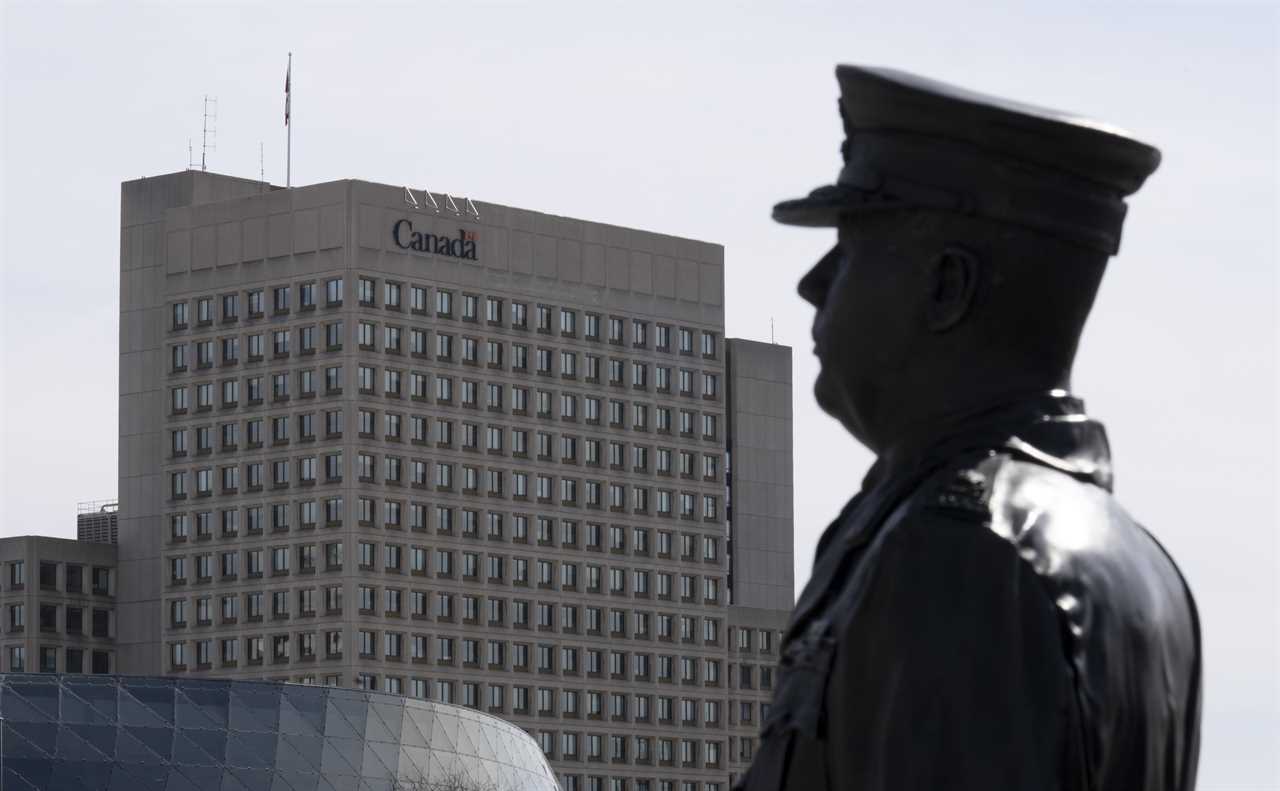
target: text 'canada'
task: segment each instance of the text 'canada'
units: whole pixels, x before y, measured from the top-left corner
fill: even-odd
[[[400,219],[393,226],[393,238],[398,248],[470,260],[477,260],[475,232],[459,229],[457,237],[451,237],[413,230],[412,222],[407,219]]]

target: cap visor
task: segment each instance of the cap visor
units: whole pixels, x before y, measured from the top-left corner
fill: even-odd
[[[772,218],[781,224],[810,227],[833,227],[838,225],[844,204],[828,200],[808,198],[799,198],[778,203],[773,207]]]
[[[834,184],[815,189],[809,196],[781,202],[773,206],[772,219],[782,224],[809,227],[834,227],[839,225],[842,218],[852,214],[868,211],[903,208],[905,203],[878,192],[859,189],[850,185]]]

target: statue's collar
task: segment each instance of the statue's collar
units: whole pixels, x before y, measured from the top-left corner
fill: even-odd
[[[1018,396],[982,408],[950,416],[922,427],[910,436],[892,444],[871,468],[863,482],[863,491],[869,491],[881,483],[968,451],[983,449],[1006,449],[1021,457],[1056,469],[1109,490],[1112,486],[1112,472],[1108,442],[1103,425],[1087,416],[1082,401],[1062,390]]]

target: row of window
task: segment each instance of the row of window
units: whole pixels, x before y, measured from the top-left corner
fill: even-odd
[[[531,543],[529,516],[517,514],[513,519],[510,535],[506,531],[504,513],[483,511],[485,520],[484,538],[489,542],[510,540],[515,543],[599,552],[607,551],[612,555],[631,554],[640,557],[718,564],[720,560],[720,537],[660,530],[638,526],[629,529],[624,526],[535,517]],[[170,542],[179,544],[188,540],[239,539],[241,513],[246,516],[246,536],[263,536],[263,507],[271,509],[273,533],[288,531],[289,503],[267,506],[249,506],[242,511],[238,508],[169,514]],[[482,536],[480,510],[464,509],[459,510],[458,531],[454,530],[455,510],[446,506],[437,506],[436,511],[436,535],[479,540]],[[402,573],[407,565],[412,574],[426,571],[425,559],[430,550],[420,545],[405,546],[397,543],[387,543],[384,548],[386,572]],[[361,540],[358,545],[362,570],[376,569],[377,543]],[[327,569],[340,569],[342,565],[342,542],[324,543]],[[316,545],[298,545],[299,566],[310,570],[315,564]],[[299,502],[292,505],[301,509],[306,503]],[[657,540],[651,544],[651,533]]]
[[[87,635],[97,638],[112,638],[111,622],[113,612],[109,609],[93,608],[71,605],[63,605],[38,602],[38,628],[41,633],[60,633],[73,636],[86,636],[86,626],[90,627]],[[20,633],[25,631],[27,627],[26,603],[8,604],[6,623],[8,633]],[[90,618],[86,621],[86,611],[90,612]],[[63,616],[59,624],[59,614],[61,610]]]
[[[8,672],[75,673],[107,674],[111,672],[111,653],[106,650],[96,650],[77,647],[65,647],[41,645],[38,649],[38,664],[34,667],[29,667],[26,647],[21,645],[13,645],[6,648]],[[64,659],[60,668],[58,657],[60,652]]]
[[[38,564],[38,580],[40,590],[53,591],[60,591],[71,594],[87,594],[103,596],[113,595],[112,580],[112,571],[110,567],[90,566],[76,563],[40,560]],[[13,560],[3,564],[7,567],[4,578],[7,582],[7,589],[13,591],[25,589],[27,582],[26,562],[22,560]],[[62,569],[61,575],[59,571],[60,565]]]
[[[681,781],[665,779],[589,776],[584,777],[576,774],[560,774],[560,780],[562,791],[724,791],[726,784],[716,781],[685,780]],[[542,746],[546,753],[548,744],[543,740]],[[548,736],[554,745],[554,734]],[[666,762],[673,765],[673,761]]]
[[[569,761],[606,761],[616,764],[630,764],[672,766],[713,769],[722,767],[724,759],[722,741],[699,741],[695,739],[595,733],[559,732],[558,744],[555,731],[539,731],[536,736],[544,753],[550,760]],[[609,788],[626,788],[623,778],[614,778],[623,783]],[[719,783],[706,783],[704,788],[720,788]],[[638,784],[646,781],[634,780]]]
[[[359,277],[356,282],[356,298],[360,306],[453,319],[457,305],[459,320],[479,323],[482,319],[487,325],[549,333],[556,332],[555,318],[558,311],[558,332],[563,337],[578,337],[578,318],[582,317],[582,338],[593,341],[604,341],[619,345],[627,343],[627,319],[564,307],[533,304],[524,301],[462,292],[459,300],[454,290],[416,285],[407,286],[391,279],[382,283],[381,296],[376,278]],[[215,322],[232,323],[244,318],[257,319],[267,316],[268,297],[272,316],[287,315],[294,309],[305,312],[320,307],[338,307],[344,303],[345,288],[342,276],[324,279],[323,286],[313,281],[296,284],[296,304],[294,286],[287,284],[178,301],[171,304],[171,330],[183,330],[190,326],[193,309],[196,326],[206,326]],[[630,344],[636,348],[649,348],[651,327],[654,350],[691,354],[695,352],[694,333],[700,336],[698,349],[704,357],[716,357],[718,336],[713,332],[634,318],[630,320]],[[434,291],[434,302],[428,297]]]
[[[528,345],[436,332],[434,348],[425,329],[385,326],[380,336],[375,322],[360,321],[357,326],[357,343],[362,350],[401,354],[447,362],[453,361],[517,373],[532,373],[600,384],[649,391],[715,400],[720,396],[720,373],[712,371],[680,368],[640,361],[601,356],[569,350]],[[290,357],[294,348],[292,340],[296,329],[297,353],[303,356],[317,353],[320,330],[324,335],[324,351],[333,352],[343,350],[343,322],[339,320],[325,325],[277,329],[270,332],[245,335],[246,362],[258,362],[266,359],[268,348],[274,361]],[[236,335],[170,344],[170,373],[236,365],[242,361],[241,336]]]
[[[443,449],[483,452],[490,456],[507,456],[575,465],[604,466],[639,474],[678,475],[689,479],[698,475],[709,482],[719,480],[721,453],[680,449],[569,433],[544,431],[438,418],[429,424],[427,417],[385,412],[379,422],[377,411],[358,408],[357,434],[360,439],[433,446]],[[323,412],[323,435],[317,413],[301,413],[180,427],[169,429],[170,456],[175,458],[262,449],[268,444],[274,448],[297,442],[331,441],[342,438],[345,425],[342,409]],[[361,478],[374,478],[375,456],[362,453],[359,457]],[[682,417],[682,427],[693,428],[691,415]],[[331,477],[342,477],[341,465]]]
[[[574,464],[607,465],[619,470],[629,462],[626,441],[505,426],[501,424],[460,421],[438,417],[430,422],[427,416],[385,411],[380,422],[377,410],[357,408],[357,437],[394,443],[432,444],[439,447],[486,452],[490,455],[535,456],[540,460]],[[236,420],[170,429],[170,455],[181,458],[189,453],[239,452],[243,440],[245,449],[261,449],[269,438],[271,446],[287,445],[293,438],[301,442],[341,439],[346,426],[342,408],[318,413],[309,412]],[[630,464],[633,472],[650,473],[650,453],[654,460],[652,472],[674,474],[673,459],[679,459],[678,472],[685,477],[697,473],[697,451],[633,443]],[[703,451],[700,475],[714,481],[719,473],[720,453]],[[695,413],[682,411],[680,423],[681,433],[692,434],[695,427]],[[704,431],[714,436],[715,422],[708,423],[704,414]],[[323,416],[323,435],[318,423]]]
[[[720,687],[719,660],[595,650],[571,646],[530,645],[499,640],[481,640],[359,630],[355,632],[356,652],[362,660],[404,661],[489,670],[589,676],[631,682],[652,682]],[[586,689],[541,687],[533,701],[526,697],[529,687],[515,685],[511,713],[567,718],[608,716],[615,721],[660,722],[676,721],[685,726],[724,727],[721,699],[681,698],[685,706],[678,721],[670,714],[674,697],[641,693],[608,692]],[[173,641],[168,642],[170,670],[228,668],[320,660],[343,659],[342,632],[326,631]],[[755,667],[763,691],[772,689],[772,667]],[[491,698],[490,707],[506,709]],[[505,692],[507,685],[492,683]],[[463,705],[473,705],[466,697]],[[701,712],[694,708],[701,701]]]
[[[695,641],[697,620],[694,616],[561,604],[558,617],[553,603],[455,593],[389,586],[382,589],[369,585],[356,587],[358,609],[362,615],[454,621],[459,615],[464,623],[564,631],[570,633],[603,634],[606,613],[609,637],[653,639],[655,632],[650,625],[656,621],[656,636],[661,640]],[[292,591],[286,588],[270,591],[270,616],[272,620],[342,614],[344,587],[338,584]],[[238,623],[242,596],[248,622],[258,622],[265,616],[263,591],[218,595],[220,624]],[[686,603],[718,604],[722,596],[719,578],[690,575],[679,575],[679,601]],[[197,625],[213,625],[214,596],[201,596],[195,599]],[[181,585],[188,581],[189,568],[185,557],[169,558],[170,584]],[[222,553],[219,569],[224,580],[238,579],[238,552]],[[675,602],[673,576],[662,571],[656,574],[658,599]],[[577,590],[579,564],[564,563],[560,569],[561,589]],[[542,589],[554,589],[557,576],[550,561],[538,561],[537,571]],[[186,626],[187,598],[172,599],[171,626]],[[608,569],[608,582],[612,593],[625,593],[626,569]],[[602,590],[602,567],[585,566],[586,591]],[[719,641],[719,618],[703,618],[703,641],[714,644]],[[453,577],[453,553],[436,553],[436,564],[440,577]],[[281,570],[271,572],[275,576],[287,575],[288,551],[284,547],[272,553],[272,565],[280,564]],[[463,568],[463,577],[478,577],[481,566],[477,555],[463,553],[464,564],[475,563],[472,569]],[[213,555],[196,556],[194,573],[213,572]],[[634,572],[635,587],[644,587],[647,598],[651,571]],[[503,574],[504,558],[488,557],[490,574]],[[245,552],[249,567],[261,569],[261,551]],[[528,576],[529,562],[516,558],[516,573]],[[262,577],[262,571],[249,571],[247,578]]]
[[[402,573],[406,559],[410,574],[490,583],[570,592],[577,591],[662,600],[718,605],[724,602],[723,586],[719,576],[685,574],[575,562],[439,549],[432,552],[426,548],[411,547],[404,558],[397,553],[394,573]],[[291,569],[295,554],[289,546],[168,556],[169,585],[179,585],[234,581],[243,576],[248,579],[315,573],[318,569],[315,544],[295,546],[297,568]],[[341,544],[326,544],[325,573],[342,571]],[[406,614],[403,605],[404,591],[388,588],[386,614]],[[410,615],[426,616],[426,591],[416,590],[411,593],[413,605]],[[373,558],[361,558],[361,570],[378,570]],[[450,608],[453,594],[439,593],[439,600]],[[310,598],[302,611],[315,614],[315,600]],[[387,545],[387,559],[390,564],[392,551],[400,552],[399,545]],[[299,593],[313,598],[315,591],[310,589]],[[436,615],[450,615],[451,610],[437,610]],[[361,542],[362,550],[373,545]],[[387,565],[384,571],[393,572],[392,565]],[[374,610],[362,603],[361,610]]]
[[[383,483],[425,489],[502,498],[610,511],[717,522],[720,518],[720,495],[610,482],[441,462],[386,457]],[[169,472],[171,500],[238,494],[241,490],[241,471],[245,492],[286,489],[293,485],[337,484],[343,482],[341,450],[324,455],[175,470]],[[426,529],[427,504],[384,499],[380,513],[375,497],[357,497],[356,522],[369,525],[380,519],[384,527]],[[342,524],[344,511],[341,495],[323,499],[325,525]],[[314,500],[300,503],[299,526],[315,526],[320,515]],[[358,465],[360,481],[376,482],[372,466]],[[256,512],[256,525],[261,525],[262,512]],[[325,476],[320,477],[322,463]]]
[[[495,639],[484,640],[446,635],[431,636],[392,631],[359,630],[356,634],[358,657],[374,661],[408,661],[530,672],[599,676],[606,674],[616,679],[720,686],[721,659],[685,657],[568,646],[539,645]],[[190,623],[211,623],[215,614],[225,623],[237,623],[240,596],[221,596],[219,609],[207,598],[197,600],[193,609],[186,599],[169,600],[170,630],[186,628]],[[632,613],[636,638],[651,638],[649,623],[656,623],[662,640],[675,641],[676,623],[684,643],[698,644],[696,619],[665,614]],[[538,620],[554,621],[555,604],[512,601],[513,619],[530,626],[529,613],[539,611]],[[757,670],[761,690],[772,687],[772,670],[743,664],[738,671],[741,688],[754,689]],[[312,660],[317,656],[315,632],[293,635],[298,661]],[[324,659],[342,659],[342,632],[335,630],[324,632]],[[290,662],[290,635],[284,633],[271,638],[277,649],[270,655],[273,663]],[[633,635],[627,629],[625,612],[609,611],[609,625],[625,631],[597,633],[615,638]],[[237,638],[218,638],[225,651],[221,663],[231,667],[238,659]],[[718,621],[704,618],[702,633],[703,644],[718,643]],[[264,598],[260,593],[244,595],[245,610],[262,612]],[[289,607],[289,591],[279,591],[272,595],[271,607]],[[587,625],[602,626],[599,608],[585,608]],[[452,621],[453,595],[441,595],[444,609],[451,614],[444,619]],[[578,607],[561,607],[561,618],[578,619]],[[494,599],[484,608],[492,618],[506,618],[502,612],[494,613]],[[251,664],[258,664],[263,654],[251,647],[249,657]],[[207,649],[215,643],[213,637],[196,640]],[[264,636],[249,638],[261,647]],[[250,622],[261,621],[261,614],[247,617]],[[273,620],[289,617],[273,614]],[[482,615],[477,602],[475,615]],[[300,606],[315,606],[304,600]]]
[[[390,631],[356,630],[356,653],[361,660],[392,662],[406,661],[481,669],[606,678],[628,682],[650,682],[721,687],[721,659],[601,650],[576,646],[533,644],[495,639],[486,640],[440,635],[436,636]],[[331,631],[218,638],[212,637],[170,642],[174,668],[186,667],[188,644],[195,646],[195,665],[210,666],[214,663],[213,647],[218,647],[217,661],[221,667],[237,667],[243,641],[249,665],[261,664],[265,659],[274,664],[318,659],[342,660],[342,631]],[[761,691],[773,688],[772,668],[767,666],[735,665],[742,689],[754,689],[758,680]],[[264,654],[264,645],[272,649]]]
[[[481,409],[483,384],[483,404],[486,412],[507,414],[607,426],[614,429],[676,434],[689,439],[718,440],[720,414],[568,392],[503,385],[462,379],[458,403],[462,408]],[[169,387],[169,416],[200,412],[239,409],[242,400],[241,379],[236,378]],[[321,376],[314,369],[270,374],[270,399],[277,408],[289,402],[295,393],[302,399],[340,396],[343,392],[343,365],[336,365],[323,369],[324,392],[320,392]],[[383,394],[400,399],[407,393],[412,400],[428,402],[429,376],[420,372],[409,373],[406,391],[401,371],[387,369]],[[247,407],[262,404],[265,396],[263,376],[245,377],[243,393]],[[454,378],[436,374],[434,396],[436,404],[454,404]],[[361,394],[376,394],[376,367],[359,365]],[[340,421],[341,410],[326,410],[326,430],[330,419]],[[417,415],[422,424],[421,440],[426,441],[426,415]],[[340,433],[340,422],[333,426]]]

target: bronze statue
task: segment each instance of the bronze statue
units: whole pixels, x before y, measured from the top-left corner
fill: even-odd
[[[893,70],[839,66],[844,166],[836,183],[774,207],[780,223],[838,228],[838,244],[800,281],[799,293],[817,308],[813,333],[822,370],[814,390],[820,404],[878,457],[858,492],[821,537],[813,570],[785,635],[779,683],[752,768],[736,787],[745,791],[800,790],[1024,789],[1074,791],[1191,791],[1197,772],[1202,646],[1193,596],[1169,555],[1114,499],[1107,435],[1068,391],[1078,340],[1109,257],[1117,252],[1126,203],[1160,162],[1158,150],[1106,125],[973,93]]]

